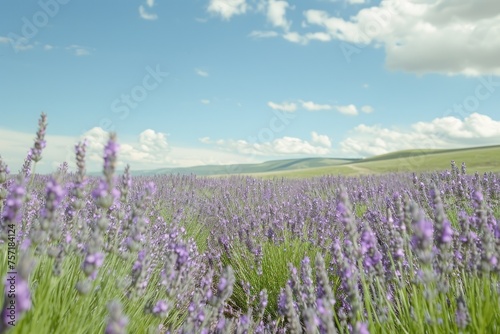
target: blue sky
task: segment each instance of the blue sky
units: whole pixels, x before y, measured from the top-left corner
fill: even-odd
[[[177,166],[240,163],[309,156],[364,157],[407,148],[444,148],[499,144],[500,137],[500,1],[433,0],[405,1],[332,0],[288,1],[264,0],[158,0],[136,1],[56,0],[22,1],[7,0],[0,3],[0,154],[14,171],[18,170],[33,140],[40,111],[48,113],[47,148],[37,171],[51,172],[63,161],[73,162],[73,144],[87,137],[89,170],[100,170],[100,158],[107,131],[116,131],[121,145],[120,166],[129,163],[134,170]]]

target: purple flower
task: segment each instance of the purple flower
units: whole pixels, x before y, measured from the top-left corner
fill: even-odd
[[[97,275],[97,271],[102,265],[104,261],[104,254],[99,252],[92,254],[87,254],[83,263],[82,266],[84,273],[92,279],[95,279]]]
[[[370,333],[368,329],[368,325],[365,323],[361,322],[357,322],[353,329],[351,333],[354,334],[368,334]]]
[[[381,262],[382,258],[382,254],[380,252],[377,247],[377,242],[378,244],[377,238],[374,232],[367,226],[364,229],[361,236],[361,251],[364,256],[363,263],[364,267],[368,272],[372,272],[375,266],[378,266]]]
[[[65,193],[63,188],[52,178],[47,182],[46,188],[47,194],[47,196],[53,198],[54,203],[59,203],[62,199]]]
[[[228,283],[226,278],[225,277],[221,277],[219,280],[219,282],[217,287],[219,292],[221,292],[226,289],[227,285],[227,283]]]
[[[445,221],[442,228],[441,235],[439,239],[440,242],[446,244],[450,243],[453,239],[454,232],[452,228],[451,229],[451,224],[447,221]]]
[[[34,145],[31,151],[32,155],[31,156],[31,160],[35,162],[35,163],[41,160],[41,155],[43,150],[46,146],[45,135],[47,124],[47,117],[45,113],[42,113],[39,120],[39,125]]]
[[[483,194],[478,190],[477,190],[472,193],[472,196],[471,196],[474,202],[473,204],[475,208],[481,207],[480,206],[484,199]]]
[[[189,257],[189,252],[187,249],[186,245],[177,245],[174,250],[177,255],[176,266],[177,269],[181,268],[187,261]]]
[[[469,312],[463,296],[462,295],[457,298],[457,309],[455,315],[457,326],[461,329],[465,329],[467,326],[470,320]]]
[[[21,209],[26,193],[25,189],[21,182],[22,181],[18,181],[13,183],[10,189],[6,200],[4,208],[3,217],[6,222],[6,224],[11,223],[19,223],[21,220]]]
[[[153,306],[152,313],[157,316],[166,316],[168,312],[169,306],[167,302],[163,300],[160,300]]]
[[[104,166],[103,171],[108,183],[114,173],[116,165],[117,157],[119,146],[116,141],[116,134],[111,133],[108,141],[104,149]]]
[[[418,255],[421,262],[425,264],[430,264],[432,259],[433,237],[434,230],[432,222],[426,219],[423,214],[421,210],[413,202],[411,209],[413,217],[412,224],[413,228],[412,247]]]
[[[105,330],[105,334],[126,334],[126,327],[128,323],[128,318],[123,314],[122,307],[120,303],[116,301],[113,301],[108,304],[109,319]]]

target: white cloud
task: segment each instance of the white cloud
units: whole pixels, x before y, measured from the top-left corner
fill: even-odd
[[[327,147],[331,147],[332,145],[331,141],[329,137],[325,135],[320,135],[317,133],[313,131],[311,134],[312,138],[312,142],[321,146]]]
[[[87,56],[91,54],[91,51],[92,49],[82,46],[78,45],[71,45],[65,48],[67,50],[76,56]]]
[[[358,111],[356,106],[352,104],[348,104],[350,105],[343,105],[345,106],[339,105],[340,106],[335,106],[335,109],[341,113],[347,115],[351,115],[353,116],[358,114]]]
[[[304,43],[305,41],[316,40],[326,42],[330,41],[332,38],[330,35],[324,32],[316,32],[314,33],[307,33],[305,36]]]
[[[330,139],[324,135],[319,135],[313,131],[311,142],[299,138],[286,136],[266,142],[251,142],[243,139],[237,140],[212,140],[206,137],[200,139],[201,142],[215,146],[226,151],[253,157],[258,156],[271,158],[276,157],[281,157],[289,155],[326,155],[332,152],[330,148],[331,144]]]
[[[234,153],[224,152],[218,149],[181,147],[172,146],[168,143],[166,134],[148,129],[139,134],[137,138],[122,138],[118,136],[119,147],[117,169],[123,169],[126,164],[130,165],[132,170],[143,170],[170,167],[184,167],[196,165],[213,164],[244,163],[258,162],[255,158]],[[86,167],[89,172],[102,171],[102,157],[105,144],[109,138],[109,134],[101,128],[96,127],[84,132],[80,137],[46,135],[47,146],[42,153],[42,159],[36,166],[36,172],[43,173],[50,173],[56,170],[61,163],[67,161],[72,171],[75,167],[74,145],[85,137],[87,141]],[[33,145],[34,134],[0,128],[0,154],[3,161],[7,163],[12,173],[17,173],[21,168],[29,148]],[[203,142],[211,139],[206,137],[199,140]]]
[[[16,41],[11,38],[3,36],[0,36],[0,44],[6,44],[10,43],[12,47],[13,47],[15,51],[27,51],[33,49],[36,45],[32,43],[29,43],[29,39],[28,39],[24,37],[19,37]]]
[[[276,0],[269,0],[267,11],[267,19],[273,26],[281,28],[287,32],[292,24],[286,18],[286,11],[289,6],[288,1]]]
[[[346,1],[350,4],[363,4],[367,1],[365,0],[348,0]]]
[[[157,14],[153,13],[149,13],[146,9],[146,7],[142,5],[140,5],[139,8],[139,14],[142,19],[151,21],[153,20],[157,20],[158,18]],[[147,0],[147,5],[150,9],[152,6],[153,3],[154,5],[154,1]],[[151,5],[149,4],[152,3]]]
[[[340,143],[341,151],[351,155],[362,156],[368,156],[387,153],[399,150],[421,148],[421,149],[430,148],[436,149],[441,148],[457,148],[470,146],[489,145],[499,144],[500,140],[500,121],[494,120],[490,116],[474,113],[462,120],[451,116],[439,118],[437,118],[429,122],[419,122],[414,124],[408,129],[385,128],[380,126],[369,126],[362,124],[353,129],[349,137]]]
[[[203,77],[208,77],[209,75],[210,74],[206,71],[199,69],[195,69],[196,74]]]
[[[221,16],[223,19],[227,20],[231,19],[232,16],[236,15],[240,15],[246,13],[248,6],[245,0],[210,0],[210,2],[207,9],[209,13]]]
[[[345,42],[340,47],[349,60],[354,47],[358,54],[362,48],[357,47],[368,44],[385,47],[387,66],[391,69],[401,70],[420,74],[429,73],[440,73],[450,75],[461,74],[471,76],[490,74],[500,75],[500,40],[498,36],[500,32],[500,2],[491,0],[478,0],[473,2],[467,0],[406,1],[396,0],[382,0],[379,5],[361,9],[357,14],[345,19],[331,15],[324,11],[316,10],[307,10],[304,14],[308,26],[318,26],[333,39]],[[297,34],[287,40],[304,44],[311,39],[306,35]]]
[[[335,107],[332,106],[327,104],[317,104],[312,101],[301,101],[302,105],[303,108],[309,111],[331,110]]]
[[[297,105],[294,103],[287,102],[281,103],[281,104],[270,101],[269,103],[268,101],[268,106],[274,110],[278,110],[286,112],[293,112],[297,110]]]
[[[288,41],[299,44],[307,44],[308,42],[308,41],[307,37],[305,37],[296,32],[288,32],[283,35],[283,38]]]
[[[48,134],[46,137],[47,145],[42,154],[42,160],[36,165],[36,172],[48,173],[53,171],[64,161],[68,162],[71,168],[75,169],[74,158],[74,145],[86,137],[87,143],[86,165],[88,171],[98,171],[102,169],[102,157],[104,146],[108,139],[108,133],[98,127],[86,131],[81,137],[57,136]],[[140,134],[138,142],[130,144],[131,143],[121,142],[119,137],[120,148],[118,159],[118,167],[123,168],[128,163],[133,167],[151,168],[157,166],[162,166],[169,161],[168,148],[164,135],[150,130],[146,130]],[[0,132],[0,145],[3,149],[0,153],[5,160],[9,165],[12,172],[17,172],[21,167],[27,151],[33,144],[33,134],[2,129]]]
[[[44,49],[45,51],[49,51],[53,49],[55,47],[51,46],[53,45],[47,44],[45,46],[44,44]]]
[[[279,34],[277,32],[273,31],[265,31],[253,30],[249,35],[249,37],[256,38],[270,38],[277,37]]]
[[[206,99],[202,99],[200,102],[203,104],[210,104],[210,100]]]
[[[361,107],[361,111],[365,113],[370,113],[374,112],[374,108],[372,106],[368,105],[365,105]]]

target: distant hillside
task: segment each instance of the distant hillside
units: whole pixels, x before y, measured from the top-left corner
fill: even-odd
[[[325,175],[330,174],[351,175],[374,174],[393,172],[417,172],[449,169],[451,160],[454,160],[459,167],[465,161],[468,172],[500,172],[500,145],[482,147],[438,150],[434,149],[418,149],[397,151],[364,159],[318,158],[308,158],[277,160],[254,164],[214,165],[208,165],[178,168],[165,168],[143,171],[131,171],[132,175],[176,174],[187,175],[193,174],[201,176],[218,176],[240,174],[269,178],[276,177],[288,177],[299,178]],[[102,173],[88,173],[97,176]]]
[[[279,172],[293,170],[297,170],[321,167],[341,165],[358,161],[360,159],[347,159],[325,158],[303,158],[299,159],[291,159],[270,161],[256,164],[213,165],[207,165],[190,167],[176,168],[166,168],[143,171],[132,171],[132,175],[176,174],[186,175],[193,174],[203,176],[221,175],[244,174],[253,174],[273,172]]]
[[[395,172],[418,172],[449,169],[453,159],[460,168],[461,163],[465,161],[468,173],[500,172],[500,145],[493,146],[470,148],[442,150],[409,150],[394,152],[365,159],[338,165],[325,167],[319,167],[297,170],[253,174],[254,176],[267,177],[304,177],[319,176],[329,174],[351,175],[372,174]]]

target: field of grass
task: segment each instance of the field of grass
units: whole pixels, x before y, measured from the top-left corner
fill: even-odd
[[[466,163],[467,170],[472,173],[477,172],[481,173],[488,172],[500,172],[500,145],[496,146],[450,150],[406,150],[378,156],[359,161],[334,166],[310,168],[306,169],[275,172],[270,172],[255,174],[250,174],[257,177],[271,178],[276,177],[287,177],[298,178],[319,176],[326,175],[362,175],[401,172],[420,172],[449,169],[451,161],[454,160],[459,167],[462,162]]]
[[[224,175],[244,174],[270,172],[293,170],[306,169],[310,168],[341,165],[358,161],[359,159],[318,158],[301,158],[299,159],[290,159],[267,161],[262,163],[250,164],[218,165],[205,165],[189,167],[171,168],[166,168],[144,171],[132,171],[132,175],[142,176],[164,174],[173,174],[188,175],[193,174],[201,176]]]

